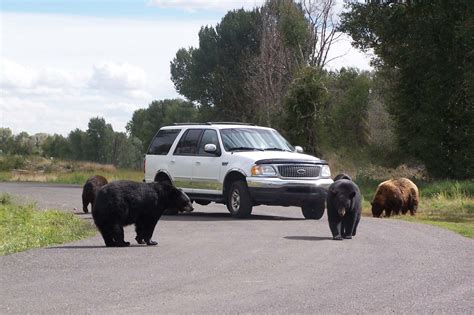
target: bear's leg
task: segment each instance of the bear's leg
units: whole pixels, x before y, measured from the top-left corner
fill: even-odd
[[[144,241],[145,241],[147,245],[155,245],[159,244],[155,241],[151,240],[155,227],[157,223],[158,219],[149,221],[145,224],[144,233]]]
[[[88,207],[87,209],[89,202],[86,197],[87,196],[82,195],[83,211],[84,213],[88,213]]]
[[[135,238],[138,244],[145,244],[144,237],[144,228],[143,224],[137,223],[135,226],[136,234],[136,238]]]
[[[386,217],[390,217],[391,215],[392,209],[388,208],[386,208],[385,211],[385,215]]]
[[[117,223],[113,225],[113,237],[115,241],[115,246],[118,247],[125,247],[130,245],[130,243],[124,241],[124,232],[123,227],[121,224]]]
[[[361,214],[360,213],[356,215],[356,220],[352,234],[352,236],[355,236],[356,234],[357,228],[361,218]]]
[[[115,243],[113,239],[112,227],[111,226],[107,226],[97,225],[98,228],[104,240],[106,246],[109,247],[114,247],[115,245]]]
[[[341,235],[342,223],[341,219],[336,222],[331,222],[329,223],[331,232],[332,232],[333,238],[335,240],[341,240],[343,239]]]
[[[342,224],[343,226],[342,237],[345,239],[351,239],[353,234],[353,231],[356,220],[354,212],[347,212],[344,217],[343,220]]]

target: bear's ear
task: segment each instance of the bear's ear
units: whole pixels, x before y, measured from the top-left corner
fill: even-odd
[[[329,192],[333,194],[337,194],[337,192],[334,188],[330,188],[329,191]]]
[[[351,199],[355,197],[356,192],[354,191],[355,192],[351,192],[349,196],[350,198]]]

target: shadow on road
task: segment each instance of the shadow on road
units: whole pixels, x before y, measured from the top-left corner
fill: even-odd
[[[332,237],[328,237],[310,236],[286,236],[283,238],[291,240],[298,240],[315,241],[319,241],[332,240]]]
[[[229,221],[233,220],[242,221],[263,220],[278,221],[304,220],[304,218],[297,218],[276,216],[266,215],[251,215],[250,217],[241,219],[234,218],[228,213],[218,213],[196,212],[192,212],[190,213],[183,213],[176,215],[163,215],[160,220],[169,221]]]
[[[146,245],[132,244],[130,244],[130,246],[124,247],[107,247],[104,245],[69,245],[63,246],[49,247],[44,248],[50,250],[59,249],[108,249],[127,248],[141,248],[150,247]]]

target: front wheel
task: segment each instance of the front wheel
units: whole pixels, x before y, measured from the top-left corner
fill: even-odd
[[[226,205],[229,211],[233,217],[240,218],[244,218],[250,216],[252,209],[253,204],[248,189],[247,185],[245,181],[234,181],[231,185],[227,195]]]
[[[302,211],[303,215],[306,219],[312,219],[317,220],[321,219],[324,214],[325,206],[324,202],[321,202],[323,203],[309,205],[305,205],[302,207]]]

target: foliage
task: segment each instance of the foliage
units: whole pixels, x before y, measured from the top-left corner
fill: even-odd
[[[327,123],[332,135],[327,137],[331,144],[332,148],[339,149],[342,147],[354,149],[367,147],[370,138],[368,121],[369,97],[372,81],[369,73],[365,72],[360,72],[353,68],[342,68],[340,71],[332,72],[331,76],[329,117]]]
[[[166,99],[159,101],[154,101],[145,109],[139,109],[134,112],[132,118],[127,124],[126,128],[134,142],[136,146],[140,140],[141,144],[141,152],[145,152],[152,139],[156,133],[162,126],[169,125],[173,123],[188,122],[197,122],[199,113],[197,108],[190,102],[179,99]]]
[[[353,2],[349,4],[349,11],[342,15],[342,30],[351,35],[355,46],[364,50],[373,49],[378,58],[374,60],[374,64],[383,69],[393,82],[392,97],[389,103],[389,109],[395,121],[395,130],[399,145],[406,153],[422,160],[432,175],[437,177],[470,178],[474,177],[474,133],[473,80],[474,64],[472,52],[474,48],[474,13],[472,4],[468,1],[418,1],[414,2],[382,1],[370,1],[365,3]]]
[[[320,137],[320,129],[321,123],[324,119],[323,115],[326,109],[328,97],[327,81],[327,77],[325,73],[312,67],[306,67],[299,71],[295,79],[290,86],[288,93],[285,99],[286,127],[286,133],[293,143],[304,146],[306,150],[310,153],[319,155],[320,151],[318,144]]]
[[[204,107],[212,107],[214,114],[223,120],[251,120],[253,111],[248,94],[244,88],[246,78],[243,66],[247,59],[256,54],[259,48],[258,25],[259,15],[257,11],[248,11],[240,10],[229,11],[215,27],[210,26],[202,27],[199,33],[199,48],[180,49],[171,63],[171,78],[178,92],[190,100]]]
[[[19,205],[11,203],[11,199],[3,194],[0,198],[0,255],[9,254],[29,249],[67,242],[80,239],[95,234],[95,230],[90,224],[71,213],[50,210],[46,211],[39,211],[35,209],[33,205]]]

